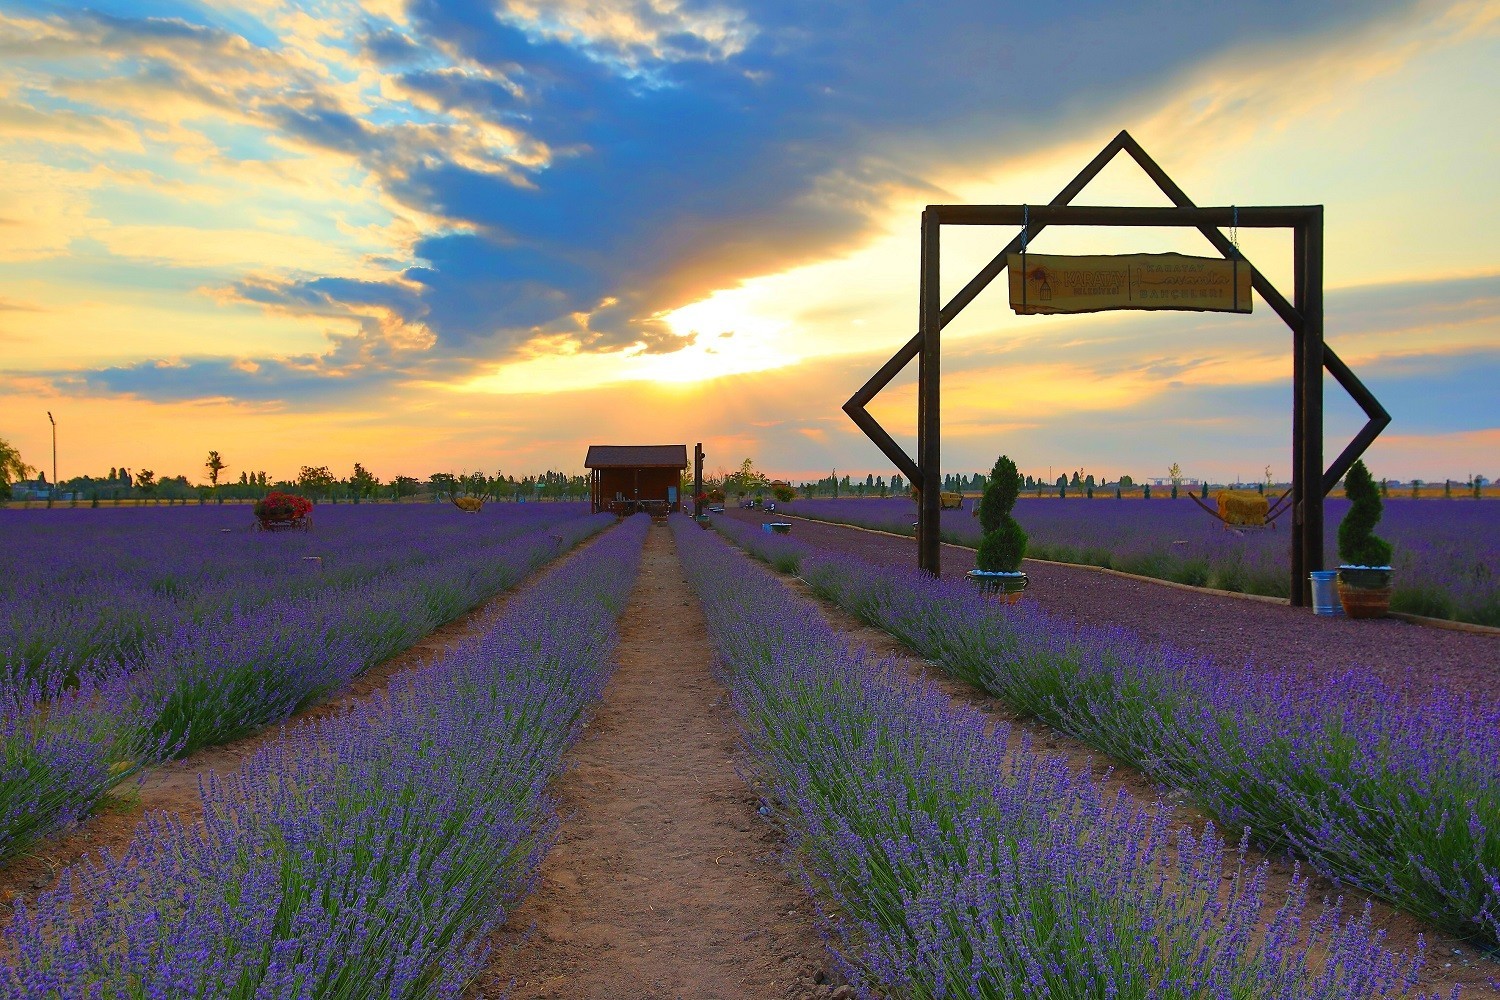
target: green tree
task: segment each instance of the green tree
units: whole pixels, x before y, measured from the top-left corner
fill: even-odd
[[[379,479],[371,474],[360,463],[355,462],[349,482],[356,500],[374,495],[376,489],[380,484]]]
[[[1131,488],[1135,485],[1133,479],[1129,474],[1120,477],[1118,485],[1122,488]]]
[[[219,478],[221,473],[227,466],[217,450],[209,450],[205,464],[205,468],[209,475],[211,492],[218,497]],[[222,497],[217,498],[222,504]]]
[[[36,469],[22,460],[18,449],[11,445],[4,439],[0,439],[0,493],[7,498],[10,494],[10,483],[24,480]]]
[[[149,495],[153,493],[156,487],[154,470],[142,469],[135,474],[135,487],[143,493]]]
[[[769,481],[765,475],[757,470],[752,459],[747,457],[742,463],[738,471],[730,477],[731,481],[730,491],[742,496],[765,488]]]
[[[296,484],[305,491],[315,496],[322,495],[331,495],[332,489],[337,481],[327,466],[314,467],[304,466],[300,469]]]
[[[1173,462],[1168,469],[1169,479],[1174,486],[1180,485],[1182,479],[1182,475],[1179,463]]]
[[[211,487],[217,491],[220,475],[227,465],[223,460],[219,452],[215,450],[209,450],[205,464],[205,468],[208,473]]]

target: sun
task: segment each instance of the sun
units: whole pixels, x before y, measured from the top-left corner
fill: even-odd
[[[764,316],[749,307],[742,296],[732,290],[716,292],[704,299],[662,315],[661,319],[679,336],[695,335],[690,347],[668,354],[635,354],[623,368],[623,377],[666,383],[687,383],[771,369],[795,363],[802,358],[789,348],[793,340],[788,324],[782,319]]]

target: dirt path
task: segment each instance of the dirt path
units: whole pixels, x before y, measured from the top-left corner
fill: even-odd
[[[1479,697],[1500,698],[1500,637],[1425,627],[1392,618],[1359,621],[1313,615],[1310,609],[1184,588],[1160,581],[1112,575],[1087,567],[1027,560],[1024,567],[1032,581],[1025,599],[1051,613],[1084,626],[1128,629],[1147,647],[1165,645],[1209,656],[1224,664],[1256,664],[1288,668],[1305,675],[1335,675],[1350,668],[1375,673],[1398,688],[1418,694],[1437,688],[1469,692]],[[887,566],[915,567],[915,539],[798,517],[791,537],[828,552],[846,553]],[[944,543],[942,555],[944,577],[956,577],[974,567],[974,550]],[[725,516],[756,525],[766,519],[759,511],[732,510]]]
[[[287,727],[340,712],[387,688],[396,674],[437,658],[450,646],[484,633],[503,612],[511,597],[592,544],[601,535],[594,535],[558,558],[539,566],[526,577],[469,612],[431,632],[409,648],[362,673],[335,696],[248,736],[201,750],[181,760],[168,761],[148,771],[139,785],[128,784],[113,791],[98,810],[73,828],[49,835],[0,870],[0,925],[8,924],[15,899],[53,887],[64,868],[102,850],[123,853],[146,811],[167,810],[192,823],[201,815],[199,780],[210,772],[226,773],[236,768]]]
[[[572,1000],[842,997],[853,993],[824,982],[828,961],[807,898],[776,860],[781,835],[757,814],[758,799],[736,771],[738,739],[726,693],[709,673],[711,654],[704,617],[684,575],[668,528],[653,524],[647,538],[640,574],[622,619],[616,671],[584,735],[569,754],[569,769],[554,787],[563,821],[560,838],[542,864],[537,891],[519,906],[495,941],[494,957],[472,996]]]

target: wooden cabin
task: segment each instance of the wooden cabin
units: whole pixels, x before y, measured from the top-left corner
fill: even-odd
[[[590,445],[584,465],[590,472],[592,511],[608,511],[621,515],[644,511],[659,515],[682,509],[681,478],[689,464],[685,444],[665,445]]]

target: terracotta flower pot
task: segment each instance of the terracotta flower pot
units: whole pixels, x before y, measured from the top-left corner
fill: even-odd
[[[1340,601],[1348,618],[1355,619],[1379,618],[1388,614],[1392,588],[1358,588],[1339,583]]]
[[[1338,593],[1346,616],[1352,619],[1364,619],[1384,617],[1388,613],[1393,588],[1391,584],[1392,570],[1387,567],[1339,567]]]

